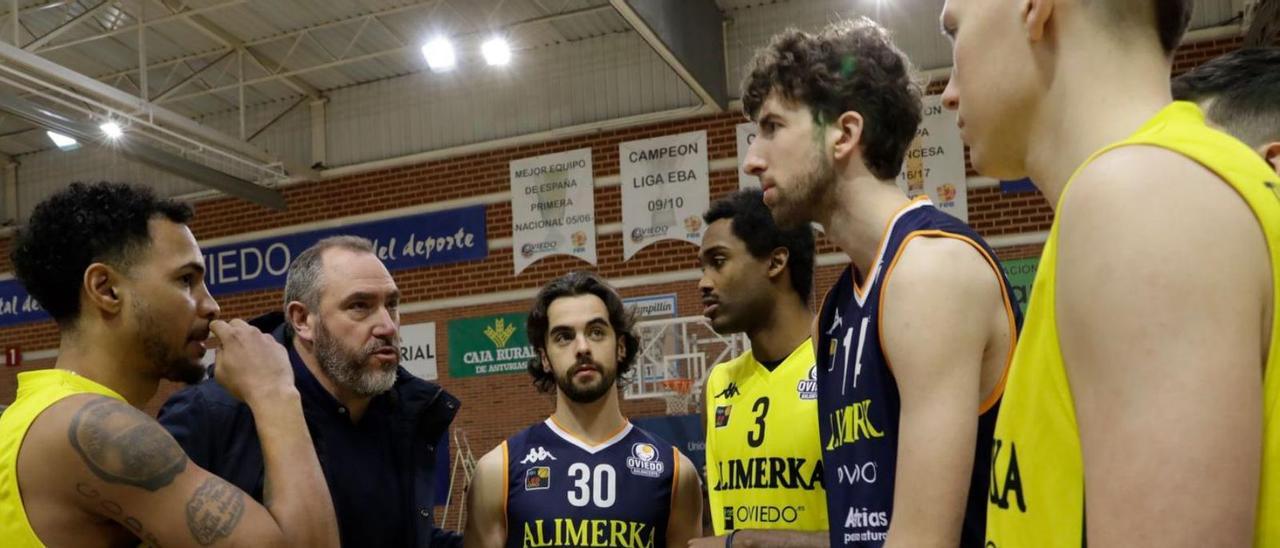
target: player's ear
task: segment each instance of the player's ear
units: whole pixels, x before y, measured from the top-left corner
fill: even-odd
[[[824,129],[832,145],[832,153],[834,158],[839,161],[843,161],[853,157],[855,153],[860,152],[860,144],[864,126],[864,120],[861,114],[855,111],[846,111],[837,117],[832,124],[827,125]]]
[[[1043,38],[1049,19],[1053,12],[1054,0],[1023,0],[1021,14],[1025,32],[1029,40],[1033,42],[1039,41]]]
[[[616,359],[618,363],[622,363],[626,358],[627,354],[626,343],[626,339],[625,335],[620,335],[617,337],[616,352]]]
[[[314,317],[307,305],[299,301],[292,301],[287,304],[285,309],[286,321],[293,330],[297,337],[309,343],[314,343],[315,332]]]
[[[772,251],[769,258],[768,271],[768,277],[773,278],[779,276],[786,268],[789,261],[789,249],[785,247],[778,247]]]
[[[551,368],[550,362],[545,350],[539,350],[540,357],[543,371],[547,373],[553,373],[552,366]]]
[[[115,268],[100,262],[96,262],[88,266],[82,276],[82,294],[89,305],[111,315],[119,314],[124,306],[121,288],[124,284],[123,277]]]
[[[1280,175],[1280,141],[1263,144],[1259,149],[1260,153],[1270,166],[1276,171],[1277,175]]]

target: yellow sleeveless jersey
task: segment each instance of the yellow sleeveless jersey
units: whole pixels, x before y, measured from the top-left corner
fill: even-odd
[[[50,369],[21,373],[17,376],[18,382],[17,395],[14,403],[0,415],[0,536],[4,546],[12,548],[40,547],[44,545],[37,537],[28,520],[19,490],[17,474],[17,459],[22,442],[29,428],[38,416],[55,403],[69,396],[86,393],[97,394],[125,401],[119,394],[95,382],[65,370]]]
[[[826,495],[822,485],[823,471],[816,402],[815,358],[811,339],[807,339],[771,372],[759,363],[749,351],[712,369],[706,381],[706,466],[711,520],[717,536],[739,529],[781,529],[807,531],[827,531]]]
[[[1055,317],[1055,275],[1059,220],[1055,219],[1041,258],[1021,338],[1016,351],[995,431],[988,513],[988,546],[999,548],[1081,546],[1084,526],[1083,464],[1074,406],[1060,348]],[[1127,145],[1159,146],[1183,155],[1207,167],[1233,187],[1250,206],[1264,231],[1272,264],[1274,304],[1269,351],[1264,376],[1264,452],[1255,537],[1255,546],[1280,546],[1280,181],[1248,146],[1205,125],[1203,114],[1193,103],[1175,102],[1158,113],[1129,138],[1094,153],[1081,167],[1108,150]]]

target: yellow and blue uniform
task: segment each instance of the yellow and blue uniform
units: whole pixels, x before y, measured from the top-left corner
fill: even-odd
[[[884,291],[898,261],[913,238],[951,238],[968,244],[984,258],[1003,287],[1001,294],[1011,336],[1015,339],[1022,316],[1014,305],[1014,293],[990,248],[971,227],[932,206],[927,198],[919,198],[904,206],[889,222],[872,268],[856,283],[856,266],[847,267],[827,296],[818,316],[819,339],[816,343],[819,424],[824,463],[831,546],[876,548],[885,544],[892,519],[898,455],[900,396],[896,379],[882,342],[881,321]],[[991,435],[1001,407],[1003,383],[1012,355],[1012,342],[1000,381],[977,406],[978,424],[975,430],[975,453],[959,545],[967,548],[983,546]],[[946,337],[947,333],[919,333],[920,337]]]
[[[669,517],[677,489],[680,461],[679,451],[630,423],[603,443],[593,445],[577,438],[549,419],[514,435],[502,444],[506,473],[507,548],[570,547],[665,548]]]
[[[750,351],[713,368],[706,381],[706,471],[711,519],[717,536],[736,529],[776,529],[810,531],[827,531],[826,496],[822,483],[823,471],[817,421],[816,365],[811,339],[807,339],[771,371],[759,362]]]
[[[1044,249],[1029,303],[1027,320],[1009,377],[992,447],[992,470],[988,517],[988,544],[1003,548],[1039,546],[1082,546],[1084,539],[1084,471],[1075,409],[1059,341],[1055,315],[1056,264],[1060,221],[1056,217]],[[1280,370],[1280,243],[1280,181],[1248,147],[1227,135],[1207,127],[1202,113],[1193,103],[1175,102],[1154,116],[1128,138],[1097,151],[1076,172],[1105,152],[1124,146],[1156,146],[1179,153],[1210,169],[1240,194],[1263,227],[1272,266],[1273,315],[1269,351],[1264,372],[1264,450],[1255,536],[1256,546],[1280,546]]]
[[[125,401],[119,394],[104,386],[66,370],[52,369],[19,373],[16,400],[0,416],[0,538],[5,546],[11,548],[44,546],[29,522],[19,489],[17,473],[17,462],[22,443],[32,423],[49,407],[67,397],[85,393],[105,396]]]

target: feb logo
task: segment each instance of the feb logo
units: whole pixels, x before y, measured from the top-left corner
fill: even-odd
[[[633,444],[631,454],[627,459],[627,466],[633,474],[641,476],[655,478],[660,476],[664,470],[664,465],[659,458],[657,448],[651,444],[642,442]]]
[[[573,247],[577,250],[580,250],[586,246],[588,238],[585,231],[576,231],[570,236]]]
[[[940,200],[945,203],[951,203],[956,199],[957,193],[956,187],[953,184],[947,183],[938,187],[938,196]]]
[[[526,491],[550,489],[550,466],[537,466],[528,469],[526,475],[526,480],[525,487]]]
[[[702,226],[702,219],[695,215],[687,217],[684,221],[684,226],[687,232],[691,234],[698,233]]]

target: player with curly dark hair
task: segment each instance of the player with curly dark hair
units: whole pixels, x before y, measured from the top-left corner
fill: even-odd
[[[1020,320],[1008,284],[992,250],[971,227],[934,207],[925,196],[910,200],[895,182],[921,119],[921,98],[909,63],[882,27],[867,19],[836,23],[817,33],[785,31],[757,54],[743,86],[744,107],[760,129],[745,158],[744,170],[760,178],[766,203],[782,228],[817,222],[852,262],[824,299],[814,334],[818,411],[831,546],[902,546],[983,545],[991,436]]]
[[[33,217],[11,254],[17,275],[26,289],[62,327],[74,329],[80,310],[80,282],[84,271],[91,263],[101,262],[127,272],[150,244],[149,223],[153,217],[160,217],[177,224],[186,224],[193,215],[187,204],[159,199],[145,189],[110,183],[94,185],[73,183],[67,189],[43,202],[33,213]]]
[[[55,368],[19,373],[16,401],[0,416],[0,516],[0,536],[9,546],[127,544],[208,546],[216,542],[262,545],[337,546],[338,537],[332,504],[303,416],[285,349],[244,322],[215,320],[220,311],[203,282],[204,260],[189,227],[190,207],[154,196],[148,189],[118,183],[73,184],[36,206],[27,225],[20,230],[12,256],[19,280],[59,324],[60,342]],[[180,445],[152,418],[136,409],[152,398],[161,379],[193,382],[204,374],[200,362],[212,332],[219,340],[217,381],[248,404],[254,416],[267,460],[265,471],[274,499],[264,507],[246,497],[241,490],[190,462]]]
[[[898,176],[907,150],[922,120],[921,89],[913,80],[912,68],[907,58],[890,40],[886,30],[867,19],[832,24],[818,35],[792,29],[776,35],[768,46],[760,50],[752,60],[742,94],[744,113],[756,120],[770,97],[806,105],[815,125],[822,126],[833,123],[846,111],[858,112],[862,119],[860,147],[866,168],[879,179],[891,181]]]
[[[479,460],[467,502],[466,547],[572,546],[589,544],[606,531],[612,536],[622,535],[631,546],[684,546],[702,530],[702,503],[699,476],[688,458],[653,435],[630,424],[620,412],[618,382],[635,361],[640,342],[632,332],[633,322],[617,291],[591,272],[574,272],[551,281],[538,293],[528,320],[528,336],[538,355],[528,365],[540,392],[557,388],[555,409],[551,417],[512,436]]]

